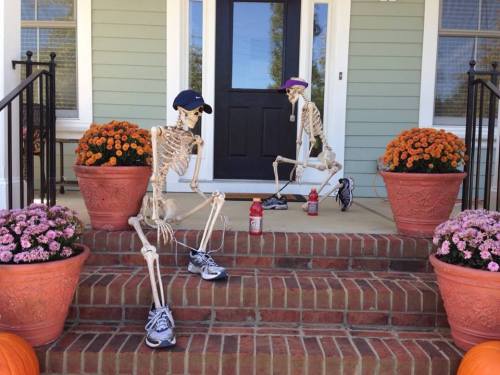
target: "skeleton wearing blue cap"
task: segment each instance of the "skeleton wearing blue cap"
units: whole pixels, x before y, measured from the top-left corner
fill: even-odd
[[[307,82],[301,78],[293,77],[286,81],[280,90],[286,93],[289,101],[292,105],[292,113],[290,117],[290,122],[295,122],[295,105],[301,97],[304,102],[302,107],[301,116],[296,142],[296,160],[278,155],[273,163],[276,188],[276,193],[263,201],[263,209],[280,209],[285,211],[288,207],[286,198],[280,192],[292,181],[295,173],[295,181],[300,184],[305,168],[312,168],[326,173],[326,177],[316,191],[321,195],[319,203],[334,193],[340,203],[342,211],[346,211],[351,206],[353,197],[352,193],[354,185],[352,178],[341,178],[338,183],[333,186],[329,185],[330,180],[342,169],[342,165],[335,160],[335,155],[328,143],[323,127],[320,112],[314,102],[310,101],[305,95],[305,90],[308,86]],[[292,164],[294,166],[291,172],[289,181],[280,190],[278,171],[278,167],[280,163]],[[318,138],[321,142],[323,148],[316,160],[311,160],[311,154]],[[304,159],[300,158],[304,132],[308,138],[308,150]],[[329,189],[326,193],[320,194],[328,185]],[[303,209],[307,210],[307,203],[303,205]]]
[[[210,114],[212,110],[199,93],[192,90],[185,90],[178,94],[172,106],[179,114],[177,122],[174,126],[160,126],[151,128],[153,156],[153,173],[150,181],[153,189],[153,194],[144,197],[139,216],[129,218],[129,224],[134,227],[143,245],[141,251],[147,263],[153,296],[153,303],[146,326],[146,344],[152,348],[163,348],[175,345],[174,321],[170,307],[166,304],[156,247],[151,244],[144,233],[142,224],[157,230],[157,244],[162,239],[165,244],[173,242],[190,249],[188,272],[199,274],[205,280],[219,280],[227,277],[226,269],[220,266],[213,260],[207,247],[217,220],[221,218],[225,227],[225,217],[220,213],[226,197],[222,193],[216,192],[207,197],[199,188],[198,180],[203,149],[203,139],[192,132],[203,112]],[[166,177],[170,170],[182,177],[187,171],[194,146],[197,150],[194,172],[189,187],[202,198],[202,202],[189,211],[180,212],[175,201],[166,196]],[[172,224],[176,224],[208,206],[210,207],[210,213],[198,248],[192,248],[178,241],[173,234]]]

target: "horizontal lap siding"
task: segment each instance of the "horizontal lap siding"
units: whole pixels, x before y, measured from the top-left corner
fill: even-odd
[[[146,1],[128,0],[97,0],[92,2],[92,46],[93,80],[93,101],[94,121],[98,123],[108,122],[114,119],[130,121],[149,128],[156,125],[165,123],[166,80],[165,25],[166,21],[165,0],[150,0]],[[67,179],[75,179],[72,168],[75,158],[74,150],[76,145],[67,143],[64,147],[64,174]],[[59,180],[59,144],[57,150],[57,172]]]
[[[356,196],[368,196],[385,195],[382,179],[376,175],[376,159],[383,154],[386,143],[402,130],[418,124],[423,29],[424,21],[424,0],[399,0],[395,2],[382,2],[378,0],[352,0],[349,57],[345,163],[345,174],[356,179]]]
[[[117,119],[130,121],[146,127],[165,123],[166,79],[166,60],[165,43],[166,27],[165,0],[138,1],[134,0],[100,0],[92,2],[93,97],[94,121],[99,123]]]

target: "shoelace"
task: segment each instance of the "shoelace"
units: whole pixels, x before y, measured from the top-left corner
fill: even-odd
[[[214,260],[209,254],[210,253],[206,253],[202,255],[207,266],[213,266],[218,267],[218,266]]]
[[[158,331],[159,330],[164,330],[170,327],[174,327],[175,326],[172,315],[170,311],[167,307],[163,307],[155,310],[153,318],[147,323],[145,327],[146,331],[148,331],[154,328]]]

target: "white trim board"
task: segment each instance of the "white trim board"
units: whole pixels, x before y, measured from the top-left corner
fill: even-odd
[[[432,127],[434,118],[434,108],[435,86],[437,63],[438,33],[439,29],[439,15],[440,9],[439,0],[425,0],[424,25],[421,70],[421,83],[420,94],[419,117],[419,127]]]
[[[92,0],[76,0],[77,10],[77,78],[78,118],[58,118],[56,124],[57,137],[66,138],[80,138],[85,130],[89,127],[93,120],[92,62]]]
[[[12,60],[17,60],[21,55],[21,28],[20,24],[21,14],[21,9],[20,0],[5,0],[0,2],[0,99],[2,99],[16,87],[19,83],[19,72],[12,70]],[[7,109],[0,112],[0,209],[8,208],[8,160],[7,151],[8,147],[7,130]],[[19,131],[19,110],[16,99],[13,104],[12,109],[12,149],[13,155],[18,155],[19,151],[19,141],[18,137]],[[19,166],[17,158],[13,158],[13,168],[12,172],[13,186],[13,204],[15,208],[19,203],[19,197],[15,195],[19,193]]]
[[[327,46],[327,61],[325,84],[325,111],[324,127],[327,134],[327,138],[335,153],[339,162],[344,163],[347,90],[347,75],[351,0],[302,0],[301,9],[300,42],[299,75],[309,81],[311,77],[311,63],[314,7],[315,3],[329,3]],[[167,48],[168,52],[166,58],[167,65],[166,110],[167,124],[173,124],[177,118],[177,113],[170,107],[178,92],[187,88],[188,82],[188,60],[187,56],[189,17],[188,1],[178,0],[167,0],[166,20]],[[244,191],[250,189],[261,192],[274,192],[274,184],[270,182],[247,180],[213,180],[214,159],[214,115],[203,115],[202,136],[205,142],[200,177],[200,185],[204,191],[213,191],[217,189],[225,191]],[[202,94],[207,103],[213,105],[215,96],[215,66],[216,0],[203,0],[203,43]],[[319,183],[324,177],[322,173],[315,170],[306,169],[303,178],[305,183],[287,188],[296,193],[307,193],[311,185]],[[192,162],[185,176],[181,177],[171,174],[168,178],[168,191],[190,191],[188,180],[193,171],[194,163]],[[343,170],[335,176],[335,180],[343,176]],[[305,143],[301,152],[306,153]],[[341,72],[343,79],[338,79]],[[336,113],[329,117],[328,113]],[[214,111],[218,110],[214,105]]]

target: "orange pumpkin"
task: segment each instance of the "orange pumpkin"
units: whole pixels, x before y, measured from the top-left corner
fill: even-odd
[[[463,358],[458,370],[457,375],[495,375],[500,374],[500,341],[489,341],[477,345],[470,349]]]
[[[39,365],[37,357],[31,346],[22,338],[16,335],[9,333],[0,333],[0,375],[39,375]]]

